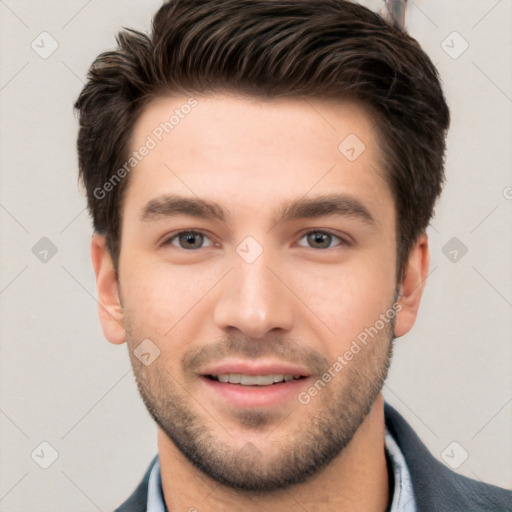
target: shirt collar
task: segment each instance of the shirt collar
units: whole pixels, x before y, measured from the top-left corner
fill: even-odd
[[[409,471],[403,454],[395,440],[386,427],[385,436],[385,448],[391,463],[394,479],[394,483],[393,496],[389,512],[417,512],[411,476]]]
[[[391,462],[394,479],[394,485],[393,496],[389,512],[417,512],[411,477],[404,457],[399,447],[386,427],[385,436],[385,448]],[[156,461],[151,470],[148,485],[147,512],[167,512],[163,497],[159,457],[157,456]]]
[[[157,455],[156,461],[151,470],[148,484],[147,507],[147,512],[167,512],[163,496],[159,458]]]

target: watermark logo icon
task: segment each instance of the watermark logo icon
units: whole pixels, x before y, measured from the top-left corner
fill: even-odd
[[[237,460],[252,463],[252,464],[257,462],[261,459],[262,455],[261,451],[252,443],[248,442],[240,449],[237,455]]]
[[[441,47],[445,52],[449,56],[453,59],[457,59],[468,49],[469,45],[466,39],[464,39],[462,35],[456,31],[452,31],[441,43]]]
[[[58,43],[52,35],[45,31],[43,31],[33,40],[31,44],[31,48],[43,59],[48,59],[57,49],[59,45]]]
[[[148,338],[142,341],[134,350],[134,355],[146,366],[148,366],[154,362],[158,358],[160,354],[160,350],[157,345]]]
[[[43,441],[32,451],[31,456],[35,463],[43,469],[48,469],[57,459],[59,455],[56,449],[46,441]]]
[[[459,468],[469,457],[469,453],[457,441],[453,441],[445,448],[441,454],[441,458],[445,461],[448,466],[455,470]]]
[[[50,239],[46,237],[42,237],[32,248],[32,252],[42,263],[46,263],[52,259],[58,251],[57,247]]]
[[[442,247],[442,251],[445,256],[453,263],[457,263],[465,256],[468,251],[467,247],[461,240],[454,236]]]
[[[262,246],[252,236],[248,236],[236,247],[236,251],[239,256],[247,263],[251,264],[262,254],[263,250]]]
[[[359,137],[352,133],[347,136],[339,145],[338,148],[339,152],[345,156],[349,161],[353,162],[365,151],[366,147]]]

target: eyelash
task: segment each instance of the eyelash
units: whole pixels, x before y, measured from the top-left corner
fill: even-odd
[[[317,233],[318,234],[325,234],[338,239],[339,241],[338,245],[333,247],[329,247],[318,249],[323,251],[337,247],[345,246],[349,246],[352,244],[350,242],[329,230],[317,229],[313,229],[303,233],[299,240],[301,240],[311,234]],[[207,234],[200,231],[194,230],[182,230],[166,238],[160,245],[163,247],[171,245],[173,240],[178,238],[182,234],[186,233],[196,235],[201,235],[207,238],[209,238]],[[193,252],[205,247],[200,247],[196,249],[186,249],[179,247],[175,247],[185,251],[189,251]]]

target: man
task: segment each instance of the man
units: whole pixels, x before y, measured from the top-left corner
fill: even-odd
[[[510,511],[512,493],[455,474],[433,458],[401,416],[383,401],[381,391],[390,363],[394,339],[408,333],[415,321],[428,271],[429,251],[425,232],[444,179],[443,162],[449,113],[434,66],[415,40],[360,5],[340,0],[171,0],[156,13],[151,36],[127,29],[118,36],[118,49],[98,56],[76,105],[80,115],[79,164],[94,224],[91,254],[97,281],[99,313],[105,337],[117,345],[126,341],[141,397],[158,427],[158,453],[136,491],[118,511],[290,511]]]

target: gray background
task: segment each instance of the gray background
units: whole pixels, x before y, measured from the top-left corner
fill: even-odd
[[[94,276],[89,258],[90,225],[82,192],[78,189],[75,147],[77,125],[71,106],[82,87],[86,71],[97,54],[113,46],[115,33],[123,26],[147,29],[159,0],[102,1],[96,0],[51,1],[0,0],[1,38],[0,110],[1,172],[0,221],[2,234],[0,276],[1,324],[1,436],[0,509],[5,512],[111,511],[131,493],[156,451],[156,430],[138,395],[125,346],[113,346],[103,338],[96,312]],[[505,487],[512,487],[511,282],[512,147],[511,142],[511,0],[413,0],[408,9],[408,31],[418,39],[440,71],[453,118],[448,141],[447,184],[429,233],[432,253],[431,272],[417,324],[410,334],[399,340],[384,396],[406,417],[435,456],[455,467],[463,474]],[[40,467],[51,455],[51,449],[40,445],[45,440],[59,455],[47,470]],[[58,252],[40,253],[43,236],[51,240]],[[59,45],[53,54],[43,59],[39,53],[51,50],[52,40],[42,32],[46,30]],[[379,7],[377,0],[364,4]],[[460,56],[466,40],[469,47]]]

